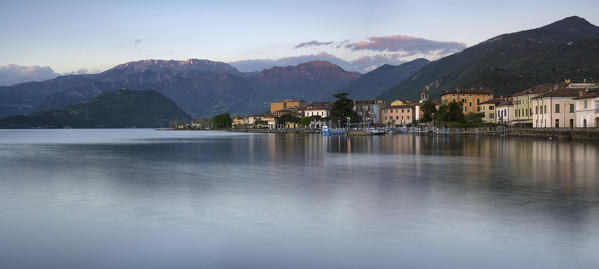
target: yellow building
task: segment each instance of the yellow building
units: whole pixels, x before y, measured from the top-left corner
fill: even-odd
[[[462,110],[464,114],[475,113],[480,113],[481,107],[480,109],[479,104],[488,100],[493,99],[493,93],[490,89],[482,88],[473,88],[469,89],[456,89],[452,91],[448,91],[444,92],[441,96],[442,104],[447,104],[451,102],[462,102]]]
[[[270,112],[273,113],[280,110],[283,110],[291,108],[299,108],[305,106],[306,106],[306,102],[302,100],[287,99],[282,101],[271,102],[271,107]]]
[[[529,125],[533,123],[533,98],[549,92],[561,86],[558,84],[541,84],[529,89],[518,92],[512,95],[513,101],[514,114],[513,123],[516,124],[529,124]]]
[[[481,102],[479,105],[481,111],[479,112],[483,114],[482,120],[487,123],[497,123],[497,106],[501,103],[502,99],[492,99],[484,102]]]

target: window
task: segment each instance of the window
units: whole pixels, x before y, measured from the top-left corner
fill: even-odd
[[[384,120],[387,120],[387,116],[383,117],[386,119]]]
[[[396,119],[399,119],[399,116],[396,116]]]
[[[555,104],[555,113],[560,113],[560,104]]]
[[[545,115],[547,113],[547,109],[546,105],[543,105],[543,110]]]
[[[472,102],[469,102],[469,106],[472,107]]]
[[[492,106],[489,106],[489,110],[494,110],[494,106],[490,105]]]
[[[480,103],[480,99],[477,99],[477,105],[481,104]]]
[[[535,114],[538,114],[538,106],[535,106]]]
[[[533,115],[532,111],[532,108],[530,108],[529,111],[529,115],[532,116]]]
[[[404,113],[404,109],[403,108],[401,112]]]
[[[570,113],[574,113],[575,112],[575,108],[574,104],[571,104],[569,105],[570,109]]]
[[[584,100],[584,108],[586,109],[588,106],[587,100]]]
[[[410,118],[410,116],[407,116],[408,121]]]
[[[407,109],[408,114],[410,111],[410,109]]]

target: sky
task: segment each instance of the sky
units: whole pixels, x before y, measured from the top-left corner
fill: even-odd
[[[578,0],[564,1],[510,1],[323,1],[304,0],[300,1],[109,1],[18,1],[2,0],[0,4],[0,66],[11,64],[27,66],[50,66],[55,72],[97,72],[125,62],[146,59],[168,59],[183,60],[191,58],[208,59],[215,61],[234,62],[251,59],[274,59],[307,55],[331,55],[347,61],[372,60],[376,57],[397,63],[419,57],[434,59],[475,44],[500,34],[539,27],[572,15],[583,17],[595,25],[599,24],[599,2]]]

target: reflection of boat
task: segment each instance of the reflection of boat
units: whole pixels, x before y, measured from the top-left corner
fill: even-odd
[[[385,134],[385,130],[384,129],[371,128],[367,130],[370,135],[383,135]]]
[[[345,134],[345,130],[341,129],[329,129],[326,125],[322,127],[322,135],[324,136],[337,135],[341,135]]]

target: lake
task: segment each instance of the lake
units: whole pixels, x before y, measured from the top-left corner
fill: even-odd
[[[160,131],[148,129],[74,130],[0,130],[0,268],[599,268],[599,147],[598,143],[485,137],[439,138],[406,135],[346,138],[341,136],[252,134],[200,131]]]

